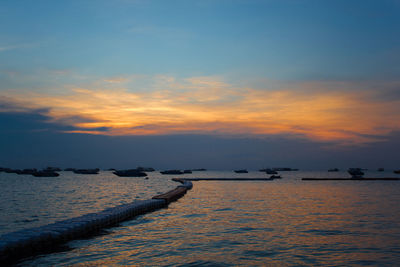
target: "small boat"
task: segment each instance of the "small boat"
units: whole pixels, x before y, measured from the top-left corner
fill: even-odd
[[[400,170],[394,170],[393,172],[397,174],[400,174]]]
[[[161,174],[166,175],[180,175],[184,173],[180,170],[166,170],[164,171],[160,171]]]
[[[112,173],[114,174],[121,177],[143,177],[147,176],[147,174],[139,169],[130,169],[126,170],[117,170]]]
[[[297,171],[300,169],[294,168],[282,167],[280,168],[273,168],[273,170],[278,171]]]
[[[62,169],[58,167],[47,167],[47,168],[43,170],[45,171],[47,171],[52,172],[50,171],[55,172],[62,171]]]
[[[59,175],[60,174],[54,171],[44,170],[41,171],[39,171],[32,173],[33,176],[38,177],[58,177]]]
[[[17,172],[17,174],[27,174],[32,175],[37,172],[37,169],[33,168],[34,169],[24,169],[21,171]]]
[[[148,167],[140,167],[140,166],[136,168],[138,170],[144,172],[154,172],[155,170],[154,168]]]
[[[329,169],[328,172],[337,172],[340,170],[337,168],[332,168],[334,169]]]
[[[191,174],[192,172],[192,170],[186,169],[188,170],[184,170],[183,173],[187,174]]]
[[[273,179],[279,179],[282,177],[279,175],[271,175],[270,178]]]
[[[245,169],[240,169],[242,170],[234,170],[235,173],[247,173],[249,172]]]
[[[271,169],[267,169],[265,170],[266,174],[277,174],[279,173],[275,170]]]
[[[22,171],[18,169],[16,169],[4,168],[3,172],[4,171],[6,173],[18,173]]]
[[[348,172],[352,177],[353,178],[363,178],[361,177],[365,174],[364,173],[360,168],[350,168],[349,167]]]
[[[98,174],[99,170],[98,168],[94,169],[77,169],[73,170],[74,173],[79,174]]]

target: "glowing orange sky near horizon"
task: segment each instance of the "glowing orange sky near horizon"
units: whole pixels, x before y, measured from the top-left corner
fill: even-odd
[[[292,88],[276,90],[260,90],[249,88],[237,88],[217,80],[209,80],[202,78],[187,79],[187,84],[174,83],[165,89],[154,90],[147,92],[131,92],[123,88],[111,89],[74,88],[69,92],[62,95],[26,92],[22,93],[10,92],[2,94],[14,105],[28,109],[48,109],[47,115],[55,122],[80,128],[70,132],[113,135],[151,135],[183,133],[245,135],[287,134],[319,141],[332,141],[341,144],[361,144],[379,140],[372,136],[383,136],[399,129],[400,109],[400,101],[377,100],[373,91],[331,90],[324,88],[315,89],[315,84],[310,86],[303,84],[294,89]],[[107,127],[108,131],[99,131],[94,128]]]

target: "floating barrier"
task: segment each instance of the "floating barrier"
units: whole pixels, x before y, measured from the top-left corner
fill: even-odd
[[[181,197],[186,193],[187,189],[187,188],[183,186],[179,186],[173,190],[170,191],[160,195],[154,196],[153,199],[162,199],[169,203],[176,200]]]
[[[309,181],[333,181],[331,180],[340,181],[350,181],[354,180],[361,181],[380,181],[382,180],[387,181],[387,180],[391,181],[396,180],[400,180],[400,178],[388,177],[384,178],[303,178],[300,180]]]
[[[268,178],[185,178],[181,180],[190,181],[270,181],[275,179],[276,178]],[[176,181],[180,180],[179,178],[175,178],[174,181]]]
[[[185,178],[186,179],[176,178],[172,178],[172,180],[176,182],[181,182],[179,183],[183,184],[177,187],[186,187],[188,191],[189,190],[193,188],[193,184],[191,183],[189,179]]]
[[[168,206],[168,204],[182,197],[193,186],[190,181],[178,180],[182,184],[172,190],[164,194],[158,195],[148,200],[135,201],[129,204],[120,205],[115,207],[106,209],[100,212],[92,213],[69,219],[42,226],[4,234],[0,238],[0,263],[5,263],[13,261],[48,250],[58,245],[74,239],[78,239],[100,231],[101,229],[115,225],[121,222],[139,215],[143,214]]]

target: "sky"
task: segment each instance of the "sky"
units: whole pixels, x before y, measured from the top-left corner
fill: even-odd
[[[286,166],[307,169],[321,169],[337,167],[399,168],[398,156],[400,129],[400,0],[355,1],[271,0],[198,0],[166,1],[122,0],[21,1],[2,0],[0,7],[0,166],[21,167],[44,167],[50,165],[73,167],[127,168],[142,165],[158,168],[207,168],[214,169],[257,168]]]

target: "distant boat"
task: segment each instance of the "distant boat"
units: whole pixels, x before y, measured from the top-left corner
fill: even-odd
[[[160,171],[161,174],[166,175],[180,175],[184,173],[180,170],[167,170],[165,171]]]
[[[273,175],[269,177],[272,179],[279,179],[282,177],[279,175]]]
[[[297,171],[300,169],[294,168],[282,167],[284,168],[274,168],[271,170],[280,171]]]
[[[33,173],[37,172],[37,169],[25,169],[21,170],[18,170],[14,173],[21,175],[33,175]]]
[[[32,173],[33,176],[38,177],[58,177],[59,175],[60,174],[54,171],[42,170],[43,171],[39,171]]]
[[[264,169],[259,169],[259,172],[264,172],[268,174],[277,174],[277,171],[270,168],[262,168]]]
[[[365,174],[364,173],[360,168],[350,168],[349,167],[348,172],[352,177],[353,178],[363,178],[361,177]]]
[[[265,170],[266,174],[277,174],[279,173],[275,170],[269,169],[267,169]]]
[[[334,169],[329,169],[328,172],[337,172],[340,170],[337,168],[332,168]]]
[[[121,177],[144,177],[148,175],[144,172],[138,169],[129,169],[127,170],[117,170],[112,173],[114,174]]]
[[[193,171],[188,169],[183,171],[185,174],[191,174],[192,172]]]
[[[98,168],[94,169],[77,169],[73,170],[74,173],[79,174],[98,174],[99,170]]]
[[[240,169],[242,170],[234,170],[235,173],[247,173],[249,172],[245,169]]]
[[[376,171],[383,172],[384,170],[384,168],[378,168],[378,170]]]
[[[400,170],[394,170],[393,172],[397,174],[400,174]]]
[[[17,173],[21,171],[22,170],[16,169],[5,168],[2,170],[6,173]]]
[[[192,171],[206,171],[206,169],[205,168],[202,168],[198,169],[192,169]]]
[[[47,167],[47,168],[43,170],[47,171],[51,171],[55,172],[62,171],[61,168],[57,167]]]
[[[137,167],[137,170],[144,172],[153,172],[156,170],[154,168],[148,167],[139,167],[141,166]]]

